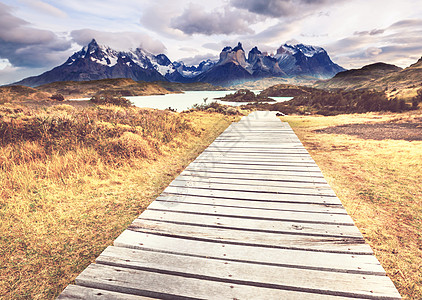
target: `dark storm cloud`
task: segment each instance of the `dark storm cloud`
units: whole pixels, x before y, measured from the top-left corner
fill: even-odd
[[[29,23],[22,19],[15,17],[12,13],[11,7],[0,3],[0,58],[7,59],[13,66],[26,67],[43,67],[54,64],[63,59],[68,55],[63,53],[71,47],[70,42],[60,38],[52,32],[47,30],[34,29]]]
[[[309,8],[313,9],[318,8],[323,6],[329,2],[328,0],[231,0],[230,2],[234,7],[247,10],[253,13],[274,17],[285,17],[290,16],[301,13]]]
[[[253,31],[248,27],[252,24],[257,22],[257,17],[244,11],[237,11],[226,7],[220,10],[215,10],[211,12],[206,12],[202,6],[194,4],[190,4],[184,11],[182,15],[171,20],[171,27],[180,30],[186,34],[191,35],[196,34],[213,35],[224,34],[222,35],[253,33]]]

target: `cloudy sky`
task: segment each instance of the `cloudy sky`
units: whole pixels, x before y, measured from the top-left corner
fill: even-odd
[[[216,58],[225,45],[235,46],[240,40],[247,52],[256,44],[261,50],[272,53],[284,43],[302,43],[325,47],[334,62],[346,68],[359,68],[366,64],[381,61],[405,67],[417,61],[422,55],[422,7],[419,0],[217,0],[209,1],[183,0],[0,0],[0,84],[10,83],[32,75],[37,75],[62,63],[74,52],[94,38],[100,43],[119,50],[141,47],[155,54],[164,53],[172,60],[183,60],[189,64],[195,64],[204,58]]]

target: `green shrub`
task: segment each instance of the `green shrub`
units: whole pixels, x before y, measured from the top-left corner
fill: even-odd
[[[131,101],[126,98],[120,96],[116,96],[108,94],[103,94],[105,95],[96,95],[94,96],[89,100],[93,103],[100,105],[105,105],[109,104],[119,106],[125,107],[129,107],[133,105]]]
[[[58,101],[64,101],[65,99],[63,95],[61,94],[55,94],[51,96],[50,99]]]

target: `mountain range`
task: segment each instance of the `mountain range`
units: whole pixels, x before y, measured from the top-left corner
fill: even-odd
[[[248,52],[247,58],[241,43],[234,47],[226,47],[221,51],[219,61],[208,59],[195,66],[187,66],[181,61],[172,62],[165,54],[154,55],[140,48],[127,51],[117,51],[105,46],[100,45],[93,39],[89,44],[71,56],[65,63],[37,76],[28,77],[14,84],[32,87],[58,81],[84,81],[113,78],[128,78],[137,81],[163,81],[187,83],[202,82],[225,86],[263,78],[274,77],[288,78],[297,77],[309,77],[315,79],[322,79],[331,78],[339,72],[346,71],[342,67],[332,62],[328,54],[323,48],[301,44],[293,45],[284,44],[277,51],[275,55],[269,55],[260,51],[256,46]]]

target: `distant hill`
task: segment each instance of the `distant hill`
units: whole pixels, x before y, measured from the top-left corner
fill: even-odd
[[[55,82],[39,86],[35,89],[53,94],[62,94],[67,99],[74,98],[88,98],[100,94],[111,94],[124,97],[129,96],[155,95],[160,94],[166,94],[171,93],[170,91],[156,83],[146,82],[137,82],[131,79],[123,78],[116,79],[106,79],[80,82],[76,81]]]
[[[208,91],[227,90],[227,88],[210,84],[210,83],[199,82],[185,83],[174,82],[162,81],[158,81],[156,82],[152,82],[162,87],[171,92],[197,91]]]
[[[314,89],[309,87],[291,85],[289,84],[280,84],[273,86],[266,89],[261,92],[260,95],[266,97],[293,97],[305,95],[310,95],[311,93]]]
[[[380,89],[386,89],[390,96],[397,96],[401,98],[410,98],[416,96],[417,90],[422,88],[422,57],[414,64],[398,72],[391,73],[381,78],[376,81],[376,86]]]
[[[315,88],[330,89],[335,89],[356,90],[363,89],[381,91],[385,91],[390,98],[395,97],[406,99],[408,99],[416,96],[418,90],[422,88],[422,58],[414,64],[404,69],[398,67],[393,65],[382,63],[378,63],[366,66],[360,69],[351,70],[339,73],[329,80],[319,81],[314,84]]]
[[[378,86],[378,83],[374,83],[378,80],[392,73],[397,73],[403,69],[394,65],[383,63],[376,63],[369,65],[365,66],[359,69],[353,69],[338,73],[333,78],[323,81],[319,81],[315,83],[315,87],[319,88],[330,89],[363,89],[374,88],[374,85]]]
[[[41,91],[30,87],[22,86],[0,86],[0,104],[5,102],[26,101],[32,100],[37,101],[48,100],[51,95],[47,92]]]

